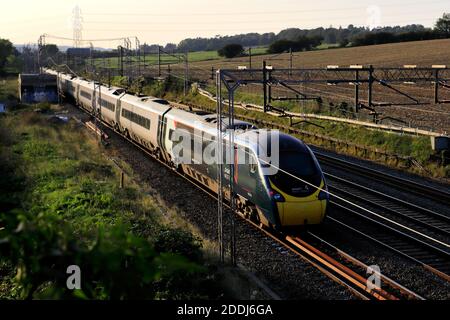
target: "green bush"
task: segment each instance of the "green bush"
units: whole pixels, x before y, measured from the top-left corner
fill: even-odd
[[[49,112],[51,110],[51,106],[50,103],[46,102],[40,102],[42,103],[38,103],[36,107],[42,112]]]
[[[240,44],[229,44],[225,46],[222,49],[218,50],[218,55],[222,57],[231,58],[233,58],[239,56],[243,54],[244,50],[243,46]]]
[[[0,120],[0,128],[12,136],[0,138],[0,231],[0,297],[19,299],[175,299],[214,298],[220,295],[220,289],[214,285],[214,271],[199,266],[204,263],[201,258],[201,243],[189,233],[161,226],[156,215],[158,208],[149,206],[149,199],[130,183],[124,190],[119,188],[117,175],[111,164],[101,157],[98,143],[90,144],[89,139],[73,130],[70,126],[49,126],[42,114],[22,112]],[[66,288],[67,266],[78,265],[82,270],[82,291],[70,291]]]
[[[200,261],[202,257],[201,250],[201,239],[196,238],[189,232],[179,229],[163,228],[159,233],[156,239],[155,244],[155,250],[158,252],[168,252],[181,255],[193,261]]]
[[[196,279],[195,275],[203,269],[179,255],[156,252],[147,240],[129,234],[124,226],[117,226],[107,231],[100,230],[94,245],[87,247],[79,246],[70,229],[58,218],[51,214],[44,214],[35,219],[22,212],[16,211],[12,215],[0,216],[0,220],[6,227],[0,234],[0,253],[3,258],[8,258],[12,265],[17,265],[16,288],[19,298],[46,298],[59,299],[66,298],[105,299],[154,299],[158,293],[156,283],[169,283],[180,274],[191,275],[185,281]],[[66,288],[67,266],[76,265],[82,269],[82,288],[78,291],[71,291]],[[193,289],[178,291],[176,287],[165,286],[171,296],[189,297],[194,293]]]

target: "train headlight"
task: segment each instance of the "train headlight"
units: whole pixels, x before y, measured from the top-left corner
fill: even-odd
[[[270,194],[272,198],[275,202],[285,202],[285,198],[279,193],[272,191],[270,191]]]

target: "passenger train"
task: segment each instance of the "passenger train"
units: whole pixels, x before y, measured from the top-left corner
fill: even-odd
[[[252,124],[236,120],[234,129],[238,129],[235,135],[235,148],[254,159],[243,165],[235,156],[234,163],[234,181],[237,207],[242,214],[268,227],[278,229],[286,227],[322,224],[325,217],[329,199],[324,175],[314,154],[306,144],[294,137],[279,133],[279,170],[273,174],[265,174],[268,164],[260,160],[259,153],[260,143],[269,148],[272,142],[270,135],[264,134]],[[73,100],[77,105],[93,115],[96,109],[102,120],[120,133],[144,147],[155,157],[183,173],[217,194],[219,187],[217,181],[217,164],[195,163],[195,152],[204,151],[206,144],[198,148],[192,147],[192,163],[177,163],[174,154],[174,148],[179,141],[174,138],[175,130],[182,129],[193,134],[201,133],[206,141],[215,140],[217,133],[217,118],[216,114],[194,113],[175,108],[165,100],[147,96],[141,97],[129,94],[122,88],[105,86],[73,75],[58,73],[50,69],[45,69],[46,73],[57,75],[59,88],[66,98]],[[229,171],[225,170],[225,177],[230,175]],[[225,197],[229,198],[229,192],[225,192]],[[225,129],[233,129],[228,127],[224,124]]]

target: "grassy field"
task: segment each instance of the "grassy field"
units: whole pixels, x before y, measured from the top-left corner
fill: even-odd
[[[331,44],[327,43],[323,43],[317,47],[317,49],[322,50],[332,49],[340,47],[339,46],[339,44]]]
[[[246,293],[260,291],[251,280],[236,269],[217,266],[216,245],[214,241],[201,238],[202,232],[179,214],[177,207],[149,194],[149,188],[128,164],[121,160],[114,148],[106,148],[76,121],[63,122],[55,118],[55,114],[71,114],[73,109],[40,103],[37,106],[19,105],[0,117],[0,299],[122,299],[210,299],[240,297],[248,300]],[[68,291],[66,285],[68,265],[79,265],[82,269],[82,290]],[[3,83],[0,78],[1,97],[17,98],[16,80],[11,79]],[[125,173],[125,186],[120,186],[122,169]],[[238,280],[240,285],[230,286]],[[114,164],[108,157],[114,157]]]
[[[413,172],[425,176],[437,178],[444,178],[448,179],[450,176],[450,165],[444,167],[430,160],[430,156],[433,154],[429,137],[401,135],[386,132],[371,130],[367,128],[326,121],[314,120],[315,125],[309,124],[302,125],[301,129],[334,138],[354,143],[384,150],[390,153],[414,158],[424,165],[427,171],[414,167],[407,169]],[[182,103],[189,103],[211,108],[211,110],[215,110],[216,106],[214,102],[200,95],[191,92],[185,98],[183,95],[182,85],[175,82],[169,83],[155,82],[144,87],[144,93],[149,95],[162,97],[172,101],[178,101]],[[237,113],[260,119],[276,122],[286,125],[290,124],[288,119],[271,116],[260,112],[235,109]],[[238,92],[236,96],[236,100],[249,100],[259,103],[260,96],[250,96]],[[312,139],[306,139],[300,136],[308,143],[326,148],[330,147],[327,143],[320,140]],[[388,165],[405,169],[400,165],[388,162],[368,154],[368,159],[377,161],[384,162]],[[336,151],[355,156],[361,156],[363,155],[352,153],[345,149],[337,149]]]
[[[18,86],[17,77],[11,77],[4,79],[0,79],[0,103],[2,103],[13,100],[17,99],[18,90]]]
[[[192,52],[188,53],[188,59],[190,63],[205,61],[218,60],[223,59],[218,55],[217,51],[201,51],[197,52]],[[94,59],[94,64],[99,67],[103,67],[106,63],[106,67],[111,68],[117,68],[118,64],[118,58],[112,58],[100,59],[102,58]],[[170,55],[165,54],[161,54],[161,62],[163,65],[179,63],[180,60]],[[154,65],[158,63],[158,54],[147,54],[145,59],[145,65]],[[267,49],[266,47],[260,47],[256,48],[252,48],[252,55],[256,56],[261,55],[266,53]],[[133,57],[132,61],[137,62],[138,60],[137,58]],[[182,55],[178,55],[181,59],[185,57]],[[140,63],[144,63],[142,59]]]
[[[401,67],[405,65],[414,65],[428,67],[435,65],[445,65],[450,66],[450,56],[447,51],[450,46],[450,39],[422,41],[349,48],[341,48],[295,53],[293,59],[293,68],[325,68],[329,65],[347,66],[356,64],[365,65],[372,65],[376,67]],[[450,130],[450,105],[446,104],[425,106],[383,107],[377,108],[377,112],[382,112],[384,117],[391,117],[401,120],[415,128],[444,132]],[[354,106],[354,86],[347,84],[342,84],[335,86],[329,86],[325,83],[301,85],[294,88],[313,96],[320,96],[326,105],[331,103],[335,106],[344,102],[349,105]],[[236,69],[240,65],[248,65],[241,59],[222,59],[192,63],[191,67],[192,73],[197,72],[192,76],[201,79],[208,79],[211,68],[219,69]],[[395,87],[412,96],[421,102],[433,102],[433,88],[431,83],[412,85],[395,83]],[[411,100],[383,86],[374,84],[373,98],[375,103],[413,103]],[[258,67],[262,66],[263,60],[277,68],[290,68],[289,54],[283,54],[273,59],[273,55],[266,55],[256,56],[253,60],[253,66]],[[368,96],[367,85],[362,85],[360,92],[361,103],[367,104]],[[256,92],[262,96],[262,90],[256,86],[248,86],[239,90],[247,93]],[[284,103],[283,106],[292,111],[302,109],[306,111],[304,103],[297,103],[294,109],[292,104]],[[440,89],[440,100],[450,100],[450,90]],[[273,89],[274,95],[294,95],[279,87]],[[369,112],[362,111],[359,115],[365,117],[365,121],[372,121]]]
[[[209,280],[215,278],[202,258],[201,241],[188,232],[166,224],[166,209],[160,206],[137,184],[127,177],[125,188],[119,188],[120,172],[114,164],[103,155],[105,151],[95,138],[73,121],[66,123],[55,121],[52,115],[56,107],[38,106],[49,111],[44,114],[34,112],[32,107],[23,107],[0,117],[0,299],[131,299],[214,298],[218,292]],[[65,287],[67,265],[82,265],[83,279],[82,290],[70,291]],[[132,176],[125,163],[122,168]]]
[[[372,64],[379,67],[384,66],[402,66],[408,64],[415,64],[421,66],[430,66],[433,64],[443,64],[450,65],[450,56],[448,52],[450,45],[450,39],[437,40],[410,42],[347,48],[340,48],[325,50],[320,50],[295,53],[293,62],[295,67],[325,67],[328,65],[337,65],[348,66],[354,64],[360,64],[367,65]],[[211,66],[225,68],[229,67],[234,68],[233,60],[220,59],[222,60],[206,61],[195,63],[195,65],[209,67]],[[288,67],[288,62],[289,54],[283,54],[276,58],[285,59],[285,61],[271,61],[275,67]],[[269,60],[271,55],[260,55],[254,59],[256,65],[262,65],[262,60]]]

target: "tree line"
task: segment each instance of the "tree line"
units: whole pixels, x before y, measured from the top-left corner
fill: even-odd
[[[4,74],[8,71],[20,70],[21,68],[20,52],[16,49],[10,41],[5,39],[0,39],[0,75]]]
[[[427,28],[419,24],[413,24],[404,26],[382,27],[371,30],[365,27],[357,27],[351,24],[344,28],[322,27],[308,30],[296,28],[291,28],[283,30],[277,34],[273,33],[252,33],[229,36],[217,36],[213,38],[191,38],[183,40],[178,44],[168,43],[164,47],[156,44],[144,44],[140,47],[146,53],[156,53],[159,48],[168,53],[176,53],[202,51],[218,51],[219,55],[230,58],[244,54],[245,47],[268,46],[268,53],[279,53],[291,50],[295,52],[315,49],[323,43],[341,46],[339,47],[372,45],[377,44],[450,38],[450,13],[444,13],[442,17],[437,20],[433,28]],[[0,39],[0,73],[11,72],[20,72],[21,69],[32,70],[35,62],[31,57],[36,55],[35,50],[28,46],[22,47],[22,54],[16,49],[10,41]],[[92,54],[97,58],[117,57],[117,50],[102,51],[96,50]],[[43,57],[61,54],[56,45],[47,45],[42,54]]]
[[[441,38],[445,38],[450,36],[450,14],[445,14],[436,21],[435,28],[427,28],[419,24],[414,24],[403,26],[390,26],[382,27],[371,30],[366,27],[358,27],[351,24],[346,27],[334,27],[309,29],[291,28],[285,29],[278,33],[254,33],[242,34],[231,36],[217,36],[213,38],[190,38],[182,40],[178,45],[171,43],[167,44],[163,49],[168,52],[217,51],[230,44],[238,44],[244,47],[248,47],[269,46],[279,41],[284,41],[276,46],[279,47],[287,41],[297,42],[296,44],[290,43],[301,50],[306,50],[317,42],[319,38],[323,43],[339,45],[343,47],[349,45],[360,45],[376,43],[380,43],[380,39],[386,37],[387,41],[406,41],[423,40]],[[158,50],[158,45],[155,44],[151,45],[146,44],[142,47],[148,52],[154,52]]]
[[[372,30],[362,27],[355,27],[351,24],[346,28],[327,28],[329,29],[320,28],[309,30],[305,30],[293,28],[281,31],[276,37],[277,39],[269,45],[267,52],[273,54],[291,51],[295,52],[312,50],[320,45],[324,42],[330,44],[337,44],[341,47],[354,46],[361,46],[390,43],[427,40],[446,38],[450,38],[450,14],[445,14],[438,19],[433,29],[415,24],[402,27],[398,26],[394,27],[385,27]],[[226,46],[218,51],[220,56],[232,57],[237,55],[226,55],[222,54],[227,47],[240,45],[238,43]],[[239,49],[232,51],[238,54]]]

